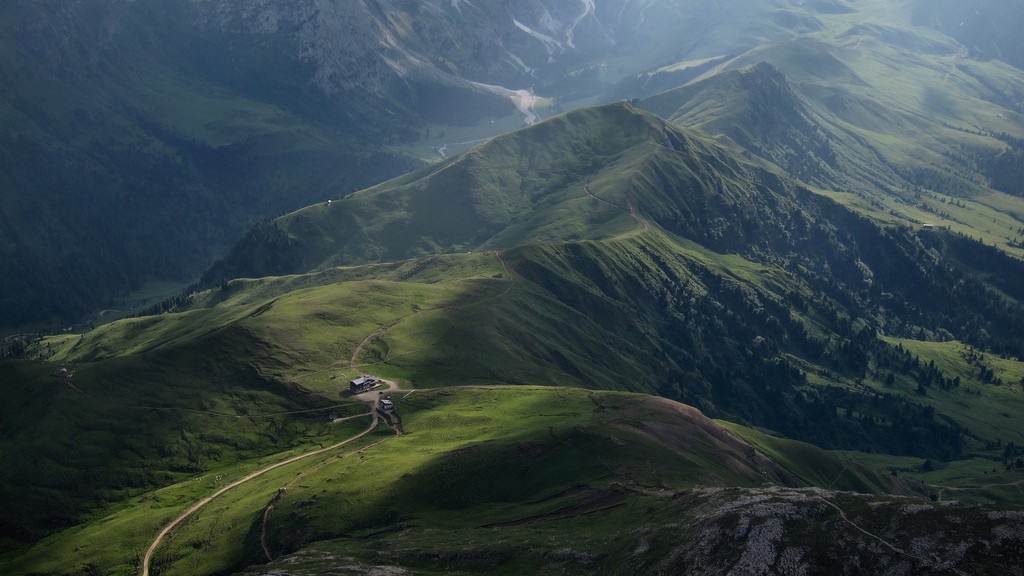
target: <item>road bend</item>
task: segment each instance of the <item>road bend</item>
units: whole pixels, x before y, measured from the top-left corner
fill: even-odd
[[[365,436],[374,430],[378,424],[378,415],[376,410],[372,409],[370,414],[372,418],[371,424],[363,431],[347,439],[332,445],[310,452],[291,457],[258,470],[222,488],[210,495],[196,502],[164,527],[155,538],[147,549],[142,562],[141,576],[150,576],[150,567],[153,556],[165,537],[192,515],[218,497],[227,492],[264,474],[273,470],[307,458],[325,453],[346,445]]]

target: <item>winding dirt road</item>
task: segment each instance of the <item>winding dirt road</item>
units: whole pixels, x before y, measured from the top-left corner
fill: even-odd
[[[151,561],[156,551],[164,539],[176,528],[196,512],[221,495],[270,471],[295,462],[331,451],[346,445],[365,436],[374,430],[378,424],[378,413],[373,408],[369,414],[372,418],[371,424],[363,431],[345,440],[321,449],[291,457],[258,470],[224,487],[212,494],[196,502],[164,527],[155,538],[147,549],[142,562],[141,576],[149,576]]]
[[[310,473],[319,470],[330,463],[331,459],[326,459],[314,466],[300,473],[279,489],[264,509],[261,525],[260,543],[265,556],[269,562],[275,559],[271,553],[267,535],[270,515],[284,493],[299,481],[304,478]],[[350,457],[376,445],[380,444],[384,440],[380,440],[353,451],[349,452],[338,457],[339,458],[346,458]]]
[[[255,471],[240,479],[195,502],[165,526],[157,535],[148,547],[142,561],[141,576],[149,576],[153,557],[164,539],[191,516],[221,495],[266,473],[284,466],[337,449],[365,436],[374,430],[379,425],[379,416],[375,406],[381,392],[396,392],[403,391],[394,382],[386,381],[387,386],[385,390],[376,389],[356,395],[358,399],[372,406],[368,415],[372,417],[372,422],[365,430],[347,439],[324,448],[288,458]],[[434,308],[413,311],[375,329],[355,347],[349,359],[350,368],[356,368],[358,359],[364,349],[371,341],[384,335],[389,330],[408,317]],[[499,252],[495,252],[495,256],[499,261],[505,271],[513,281],[505,290],[492,298],[501,297],[508,293],[515,281],[514,276]],[[261,544],[268,557],[270,556],[265,538],[266,522],[268,514],[277,500],[276,495],[264,512],[264,523]],[[409,394],[416,390],[408,390]]]

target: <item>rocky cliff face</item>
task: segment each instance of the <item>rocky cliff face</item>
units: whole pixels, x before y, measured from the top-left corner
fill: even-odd
[[[206,33],[226,35],[239,42],[261,44],[272,38],[285,38],[290,56],[313,67],[312,83],[328,94],[360,89],[379,95],[387,93],[396,82],[419,78],[464,85],[469,81],[519,88],[546,84],[568,70],[587,69],[608,49],[641,51],[658,35],[695,29],[725,15],[724,9],[689,0],[610,0],[598,3],[593,0],[510,0],[502,3],[464,0],[365,0],[357,2],[330,0],[262,0],[240,4],[229,0],[190,0],[194,26]]]
[[[641,557],[650,562],[651,573],[722,574],[886,574],[899,575],[926,574],[1020,574],[1020,545],[1024,536],[1024,513],[963,505],[956,502],[926,503],[919,500],[894,497],[874,497],[828,490],[767,488],[713,490],[697,495],[696,523],[645,527],[635,532]],[[646,553],[651,549],[663,551],[660,555]]]
[[[19,2],[2,8],[19,45],[50,65],[61,63],[74,74],[90,76],[94,65],[108,70],[142,66],[152,71],[152,59],[158,59],[186,77],[195,77],[324,121],[353,126],[364,120],[368,109],[376,109],[404,124],[474,122],[487,115],[507,112],[516,90],[527,90],[563,101],[595,97],[627,76],[678,57],[720,56],[729,36],[715,32],[725,25],[753,21],[763,12],[785,2],[711,4],[689,0],[508,0],[497,2],[470,0],[189,0],[89,1],[68,0],[57,3]],[[437,109],[452,100],[469,99],[469,105],[459,102],[452,114]]]
[[[387,24],[363,2],[331,2],[323,0],[265,0],[241,3],[224,0],[192,0],[192,26],[202,34],[219,39],[229,51],[247,52],[253,44],[258,47],[272,44],[282,49],[281,57],[309,65],[313,72],[309,81],[326,94],[357,89],[365,90],[375,95],[386,94],[394,80],[413,71],[411,54],[405,51],[388,28]]]
[[[362,89],[376,95],[387,94],[395,83],[412,78],[467,85],[466,80],[493,84],[522,83],[537,69],[552,63],[558,55],[612,41],[598,17],[592,0],[577,3],[542,0],[501,3],[475,3],[465,0],[425,1],[371,0],[356,2],[324,0],[264,0],[240,4],[229,0],[192,0],[193,20],[197,29],[257,44],[272,38],[285,38],[292,57],[313,67],[312,83],[327,94]]]
[[[741,0],[708,3],[694,0],[60,0],[0,2],[0,125],[8,138],[0,146],[0,160],[12,168],[0,176],[0,188],[9,215],[0,224],[0,244],[10,246],[8,260],[34,268],[32,286],[0,283],[0,293],[17,295],[0,304],[0,325],[7,310],[40,310],[17,315],[19,323],[53,316],[70,323],[89,308],[111,308],[112,304],[96,302],[106,293],[130,292],[154,277],[186,282],[248,223],[374,183],[417,164],[394,146],[414,144],[416,156],[453,153],[440,135],[451,126],[475,126],[482,136],[495,119],[494,131],[515,127],[517,108],[526,124],[538,119],[534,97],[549,98],[556,112],[587,102],[632,98],[677,86],[759,45],[783,41],[819,28],[818,16],[851,8],[839,1]],[[832,161],[830,145],[793,113],[778,123],[786,143],[754,149],[811,182],[848,185],[836,175],[854,162]],[[132,224],[121,221],[102,234],[111,214],[127,204],[161,221],[127,239],[118,236]],[[52,247],[88,246],[84,254],[66,254],[59,259],[26,239],[39,229],[51,230]],[[52,287],[66,284],[96,286],[95,294],[53,294]],[[199,200],[169,201],[175,211],[169,217],[157,201],[177,194]],[[178,224],[213,213],[226,215],[186,230]],[[993,101],[1021,108],[1016,87]],[[874,165],[878,158],[862,145],[855,160]],[[865,177],[873,185],[891,180],[870,170]],[[102,285],[110,276],[120,276],[113,291]],[[170,261],[158,264],[153,251],[168,253]],[[280,163],[257,177],[250,165],[265,167]],[[155,235],[180,228],[170,240]],[[1016,173],[1000,167],[1003,181]],[[27,304],[26,294],[44,295]],[[763,58],[760,48],[747,58]],[[819,167],[828,177],[815,180]]]

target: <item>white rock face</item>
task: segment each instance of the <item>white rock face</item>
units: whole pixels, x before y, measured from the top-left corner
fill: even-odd
[[[425,78],[452,83],[471,81],[504,86],[522,86],[520,82],[561,66],[559,61],[635,39],[652,11],[676,14],[691,9],[699,13],[707,10],[691,0],[604,0],[508,0],[476,3],[468,0],[422,0],[418,2],[388,0],[187,0],[194,12],[194,25],[201,31],[230,35],[240,42],[260,42],[274,36],[297,60],[315,66],[312,83],[328,94],[357,88],[379,94],[406,78]]]

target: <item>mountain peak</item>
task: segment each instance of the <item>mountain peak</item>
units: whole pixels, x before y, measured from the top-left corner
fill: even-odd
[[[784,73],[769,62],[762,61],[747,67],[730,71],[662,93],[641,102],[641,107],[679,124],[697,127],[711,134],[725,136],[741,147],[777,165],[792,175],[806,182],[831,187],[844,178],[839,174],[837,153],[832,148],[826,135],[817,125],[807,104],[793,89]]]
[[[226,278],[297,273],[334,265],[405,259],[435,253],[512,247],[537,242],[605,237],[622,233],[637,226],[638,216],[631,212],[631,197],[639,194],[655,205],[663,202],[654,196],[672,195],[673,189],[645,190],[668,173],[675,175],[690,174],[702,183],[694,189],[714,188],[725,170],[731,179],[740,163],[703,137],[673,126],[627,102],[575,110],[493,139],[464,154],[416,173],[356,193],[329,204],[318,204],[261,225],[248,235],[204,279],[211,284]]]

